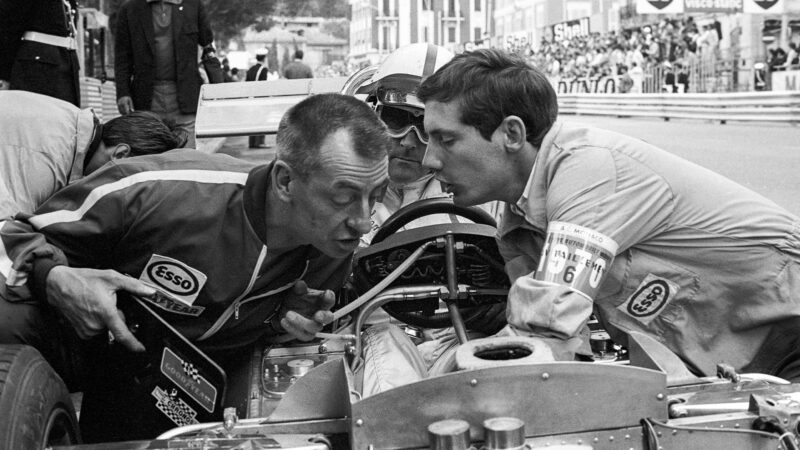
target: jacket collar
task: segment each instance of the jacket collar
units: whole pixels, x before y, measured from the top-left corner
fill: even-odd
[[[539,149],[525,188],[519,199],[513,204],[507,204],[498,228],[498,234],[501,238],[516,229],[525,226],[545,230],[548,222],[546,213],[547,162],[550,151],[556,144],[556,140],[563,125],[561,121],[556,121],[545,136]]]

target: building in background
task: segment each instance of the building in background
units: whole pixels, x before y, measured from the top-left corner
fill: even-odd
[[[493,0],[350,0],[351,10],[349,63],[361,66],[379,63],[387,55],[399,47],[413,43],[426,42],[441,46],[457,52],[472,48],[477,43],[482,44],[491,34],[489,27],[491,20],[490,7]]]

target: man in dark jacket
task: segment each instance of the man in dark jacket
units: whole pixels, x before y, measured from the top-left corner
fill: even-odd
[[[76,0],[0,0],[0,89],[16,89],[39,93],[64,100],[80,107],[79,72],[79,64],[76,48],[76,21],[77,9]]]
[[[294,60],[286,65],[284,68],[284,77],[288,79],[294,79],[313,78],[313,72],[309,66],[302,62],[304,55],[304,51],[297,49],[294,54]]]
[[[42,339],[42,334],[62,332],[85,339],[111,332],[117,344],[134,351],[145,350],[117,309],[117,290],[142,295],[161,317],[212,357],[226,359],[265,337],[285,333],[307,342],[333,319],[334,290],[340,289],[350,269],[350,258],[362,235],[370,229],[370,211],[388,183],[387,152],[392,143],[377,115],[362,100],[338,94],[318,94],[293,106],[284,116],[277,131],[277,157],[271,164],[258,166],[224,155],[176,150],[159,155],[129,158],[110,165],[60,191],[33,214],[0,223],[0,316],[6,320],[0,330],[0,343],[35,344],[49,359],[58,358],[69,340]],[[92,384],[84,394],[81,419],[94,429],[90,435],[81,423],[85,441],[144,439],[146,431],[123,420],[125,406],[103,418],[107,427],[99,430],[88,419],[118,400],[119,390],[130,385],[121,380],[113,386],[117,393],[105,396]],[[157,269],[165,264],[178,270],[184,278],[176,291],[173,276]],[[62,214],[73,208],[86,210],[77,221]],[[101,378],[118,380],[124,373],[101,373]],[[99,352],[86,355],[94,363],[103,363]],[[56,324],[56,310],[66,318],[62,325]],[[167,293],[165,297],[154,297],[156,287]]]
[[[195,147],[194,123],[200,88],[202,82],[198,70],[198,47],[212,47],[213,35],[201,0],[128,0],[120,7],[115,34],[115,67],[118,109],[123,115],[135,110],[146,110],[154,112],[163,118],[171,120],[189,130],[189,140],[186,147]]]

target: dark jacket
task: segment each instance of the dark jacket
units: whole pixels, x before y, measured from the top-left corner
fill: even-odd
[[[339,290],[350,270],[350,258],[330,258],[310,246],[296,247],[273,261],[266,247],[266,196],[270,181],[271,165],[258,166],[224,155],[210,155],[190,149],[178,149],[161,154],[117,160],[88,177],[61,190],[25,221],[5,221],[0,236],[9,254],[0,254],[0,263],[7,255],[20,273],[29,271],[35,292],[42,293],[46,274],[53,265],[110,269],[136,277],[171,293],[177,300],[151,299],[158,313],[191,341],[201,341],[205,349],[233,348],[246,346],[265,334],[276,333],[268,324],[295,282],[302,278],[311,288]],[[7,287],[7,300],[22,299],[31,294],[25,286]],[[86,211],[77,221],[63,214],[70,209]],[[12,275],[0,264],[0,283],[6,284]],[[44,234],[47,242],[31,230],[31,226]],[[94,199],[99,191],[102,199]]]
[[[79,74],[79,61],[75,50],[31,41],[23,41],[22,37],[25,32],[30,31],[63,37],[72,36],[72,28],[67,26],[71,15],[65,9],[61,0],[0,0],[0,79],[10,82],[11,88],[33,92],[61,99],[80,107]],[[74,17],[77,13],[76,0],[69,0]]]
[[[146,0],[128,0],[119,8],[115,37],[115,69],[117,97],[131,96],[136,110],[150,110],[151,105],[155,72],[154,45],[154,30],[151,9]],[[180,111],[185,114],[196,113],[200,88],[202,81],[198,71],[198,45],[204,47],[211,45],[213,41],[213,35],[203,6],[200,0],[183,0],[182,4],[173,8],[172,23],[176,61],[178,100]]]
[[[249,68],[246,74],[245,81],[262,81],[267,80],[269,68],[258,63]]]
[[[313,73],[310,67],[301,61],[295,60],[286,65],[284,68],[284,77],[287,79],[294,79],[313,78]]]

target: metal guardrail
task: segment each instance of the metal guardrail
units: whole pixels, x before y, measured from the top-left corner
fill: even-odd
[[[559,110],[561,114],[648,117],[692,119],[728,121],[752,121],[794,123],[800,123],[800,91],[784,91],[782,92],[753,92],[702,94],[559,94]]]

